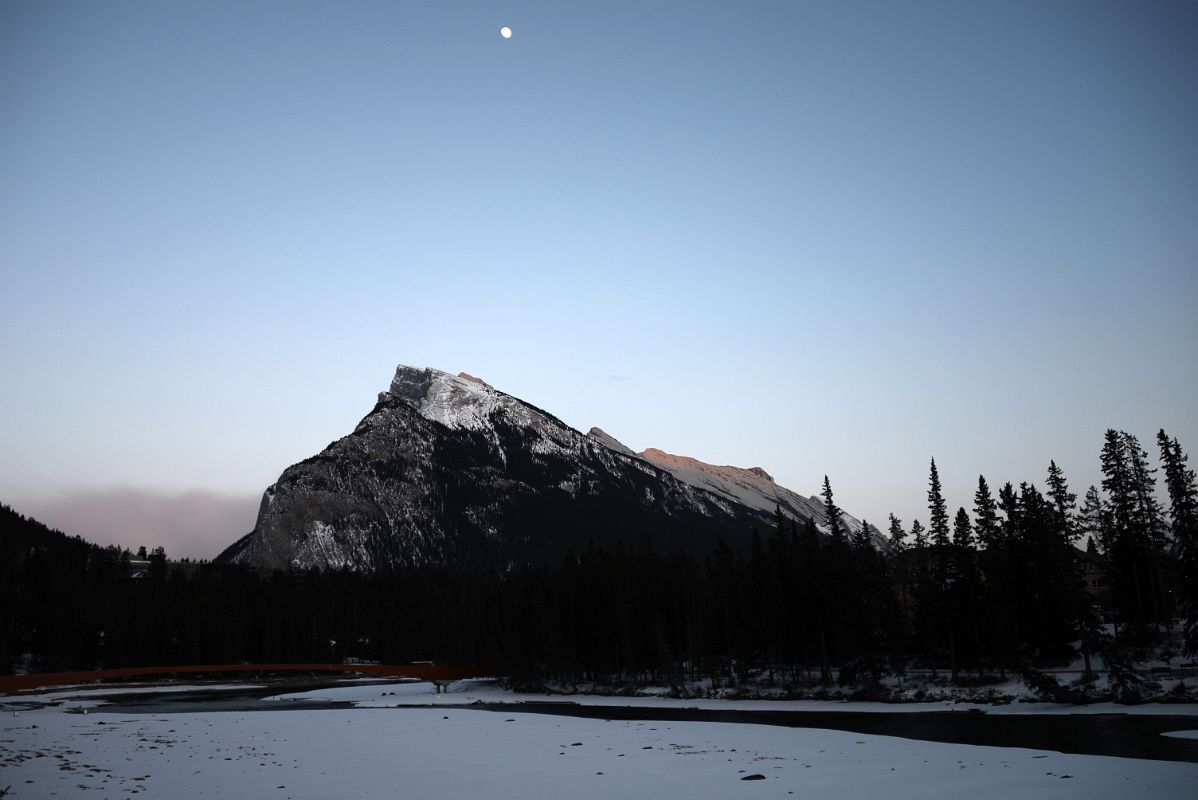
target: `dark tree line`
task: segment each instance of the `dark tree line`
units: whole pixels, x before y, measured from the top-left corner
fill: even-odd
[[[531,567],[506,574],[466,568],[421,568],[369,573],[321,570],[261,572],[239,566],[169,561],[160,549],[137,565],[126,550],[89,545],[0,507],[0,670],[18,664],[40,670],[241,662],[325,662],[356,658],[398,663],[431,659],[452,664],[489,666],[519,682],[653,680],[676,684],[703,678],[735,687],[752,671],[783,683],[866,683],[913,668],[945,669],[958,680],[1068,661],[1080,652],[1089,670],[1091,655],[1144,645],[1167,635],[1180,615],[1191,653],[1196,650],[1196,479],[1177,440],[1158,434],[1168,510],[1156,500],[1155,473],[1134,436],[1109,430],[1102,451],[1103,493],[1091,486],[1080,507],[1061,470],[1050,462],[1042,490],[1030,483],[1001,485],[996,495],[981,476],[970,508],[950,514],[934,460],[928,477],[928,527],[890,517],[888,543],[873,542],[870,528],[845,521],[825,477],[823,526],[777,515],[740,553],[721,541],[705,559],[658,550],[647,536],[638,547],[591,548],[569,555],[558,568]],[[1110,592],[1086,591],[1079,566],[1083,558],[1100,565],[1109,577]],[[1102,622],[1114,623],[1115,638],[1105,635]]]

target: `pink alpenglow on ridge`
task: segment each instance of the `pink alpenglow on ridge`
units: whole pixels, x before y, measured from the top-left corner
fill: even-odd
[[[490,389],[494,389],[491,385],[482,379],[465,372],[459,372],[458,377],[465,380],[478,384]]]

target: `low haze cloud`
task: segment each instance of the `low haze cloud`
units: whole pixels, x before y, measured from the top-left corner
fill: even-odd
[[[260,496],[222,494],[205,490],[175,492],[130,488],[109,489],[68,491],[45,500],[21,503],[17,510],[69,535],[78,535],[91,542],[102,545],[115,544],[134,550],[143,544],[149,549],[162,545],[170,558],[210,559],[254,527]]]

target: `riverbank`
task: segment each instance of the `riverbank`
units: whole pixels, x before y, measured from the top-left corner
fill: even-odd
[[[727,723],[830,729],[959,744],[1048,749],[1081,754],[1198,762],[1198,743],[1187,736],[1165,740],[1161,734],[1198,731],[1198,707],[1143,704],[1128,713],[1126,707],[1025,703],[996,707],[943,702],[899,704],[772,700],[681,700],[658,696],[627,697],[578,695],[566,700],[560,696],[516,694],[489,681],[460,682],[444,693],[423,682],[386,683],[347,681],[311,685],[289,681],[283,683],[203,690],[147,692],[93,691],[72,696],[50,695],[50,702],[60,702],[80,714],[86,710],[138,715],[363,709],[380,711],[437,708],[448,710],[529,713],[592,719]]]
[[[588,706],[591,717],[534,711],[521,697],[490,685],[466,684],[440,695],[429,684],[344,682],[290,693],[287,687],[178,691],[180,686],[164,687],[163,696],[192,698],[186,711],[160,714],[144,704],[140,713],[119,713],[101,704],[105,691],[83,690],[14,712],[6,697],[0,728],[0,789],[11,786],[8,798],[96,795],[175,798],[238,797],[317,798],[334,796],[431,798],[454,797],[535,798],[620,796],[623,800],[669,796],[725,798],[737,793],[811,800],[882,794],[899,800],[967,793],[974,800],[1019,796],[1029,800],[1058,797],[1119,798],[1133,796],[1188,797],[1198,782],[1198,764],[1063,753],[1047,749],[942,743],[874,733],[729,721],[621,719],[615,707]],[[247,712],[207,710],[202,699],[240,692],[257,696],[256,704],[269,710]],[[890,714],[889,718],[986,718],[986,713]],[[681,701],[640,698],[660,705],[641,710],[660,717]],[[508,703],[493,709],[457,706],[498,695]],[[153,691],[124,695],[150,701]],[[296,710],[301,702],[325,706]]]

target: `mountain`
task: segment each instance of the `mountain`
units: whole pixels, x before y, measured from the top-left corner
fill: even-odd
[[[670,454],[655,448],[649,448],[638,455],[646,461],[670,473],[679,480],[723,497],[733,503],[741,505],[760,513],[772,515],[778,507],[788,516],[798,519],[813,519],[822,533],[828,533],[822,499],[815,497],[804,497],[775,483],[772,477],[761,467],[743,468],[732,466],[715,466],[690,457]],[[851,534],[861,530],[862,521],[844,513],[840,519],[846,531]],[[870,532],[877,546],[884,548],[886,544],[880,532],[871,525]]]
[[[820,531],[826,534],[827,530],[822,498],[804,497],[775,483],[772,477],[761,467],[742,468],[733,466],[716,466],[688,456],[674,455],[652,447],[637,454],[601,429],[596,427],[591,429],[588,436],[623,454],[637,457],[669,473],[682,482],[713,493],[732,503],[772,516],[776,509],[780,509],[790,518],[815,520]],[[849,515],[843,514],[842,523],[849,534],[860,532],[863,522]],[[877,547],[884,548],[888,545],[877,528],[869,527]]]
[[[274,568],[322,566],[367,570],[387,567],[435,564],[468,564],[509,569],[524,563],[556,564],[572,549],[579,552],[590,544],[636,546],[647,535],[658,549],[706,555],[721,537],[736,549],[744,546],[754,526],[765,532],[772,525],[775,503],[794,517],[822,522],[822,506],[774,484],[765,471],[713,466],[652,450],[637,454],[598,428],[585,435],[549,414],[470,375],[401,366],[373,409],[349,435],[329,445],[323,452],[288,468],[264,494],[254,530],[228,548],[217,560]]]

